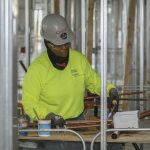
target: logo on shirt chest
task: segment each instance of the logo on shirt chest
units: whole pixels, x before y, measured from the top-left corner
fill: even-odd
[[[79,74],[77,70],[76,69],[72,69],[71,72],[72,76],[79,76]]]

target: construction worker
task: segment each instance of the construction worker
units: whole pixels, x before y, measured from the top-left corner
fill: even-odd
[[[37,57],[29,67],[23,81],[23,91],[22,102],[24,109],[26,113],[32,120],[43,119],[47,119],[51,113],[61,116],[65,119],[81,118],[84,110],[84,97],[86,89],[92,93],[100,95],[100,84],[101,80],[99,75],[93,70],[85,56],[78,51],[70,48],[73,38],[73,34],[66,21],[62,16],[54,14],[50,14],[45,17],[42,21],[41,28],[41,35],[44,39],[45,47],[46,45],[47,50]],[[111,95],[116,92],[110,92],[112,91],[116,91],[115,86],[109,83],[107,85],[107,94],[112,93]]]

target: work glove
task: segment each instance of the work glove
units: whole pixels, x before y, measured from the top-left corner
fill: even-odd
[[[109,103],[112,107],[116,107],[114,109],[115,112],[118,111],[119,100],[119,96],[118,91],[116,88],[112,88],[109,93]]]
[[[64,128],[65,122],[65,121],[62,116],[57,115],[53,113],[49,113],[46,117],[45,119],[50,120],[51,120],[51,128]]]

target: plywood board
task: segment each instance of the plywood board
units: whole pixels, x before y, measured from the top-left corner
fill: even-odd
[[[150,143],[150,132],[146,132],[142,131],[143,132],[124,132],[120,133],[119,137],[116,139],[112,139],[111,136],[111,132],[107,137],[107,142],[124,143]],[[51,136],[47,137],[40,137],[35,133],[31,132],[28,136],[19,136],[19,140],[25,140],[43,141],[72,141],[77,142],[82,141],[75,135],[67,132],[61,133],[59,132],[51,133]],[[79,132],[79,133],[83,138],[85,142],[91,142],[94,137],[94,136],[99,132],[95,131],[88,132],[90,131],[86,132]],[[96,140],[96,142],[100,142],[100,135]]]

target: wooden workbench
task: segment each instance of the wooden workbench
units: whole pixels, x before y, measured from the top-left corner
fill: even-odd
[[[139,132],[121,132],[121,133],[117,139],[112,139],[110,133],[108,134],[107,138],[107,142],[120,143],[150,143],[150,132],[145,132],[141,131]],[[19,140],[24,141],[24,140],[41,141],[80,141],[80,139],[75,135],[71,133],[65,132],[66,133],[56,132],[52,132],[50,136],[48,137],[39,137],[37,133],[36,132],[32,133],[28,133],[28,136],[19,136]],[[87,131],[81,132],[82,131],[78,132],[83,138],[85,142],[91,142],[94,137],[98,132],[96,131]],[[96,140],[96,142],[100,142],[100,138],[99,136]]]
[[[142,131],[138,132],[121,132],[118,138],[116,139],[112,139],[111,137],[111,133],[108,133],[107,140],[107,142],[122,143],[150,143],[150,132],[148,131]],[[28,136],[18,136],[19,140],[23,141],[28,140],[28,141],[32,140],[37,141],[56,141],[80,141],[79,137],[78,137],[72,133],[66,132],[67,133],[57,132],[53,132],[52,131],[51,136],[47,137],[39,137],[37,133],[38,132],[30,132],[29,131]],[[89,130],[85,131],[77,131],[83,138],[85,142],[91,142],[95,136],[95,135],[100,131],[95,129],[90,131]],[[146,120],[142,120],[143,124],[143,128],[149,128],[150,126],[150,119],[144,119]],[[94,141],[96,142],[100,142],[100,136]]]

